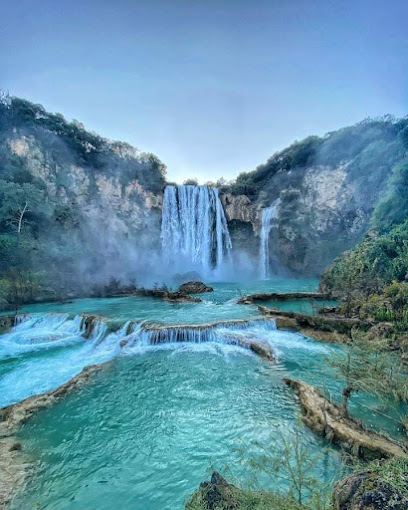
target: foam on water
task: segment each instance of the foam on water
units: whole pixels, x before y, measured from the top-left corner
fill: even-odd
[[[46,392],[66,382],[87,366],[107,361],[117,355],[119,351],[119,343],[125,334],[128,323],[116,332],[107,334],[107,325],[101,321],[95,321],[89,339],[84,338],[85,331],[83,318],[80,316],[70,319],[67,314],[38,314],[38,316],[30,315],[18,317],[15,326],[10,333],[0,336],[0,369],[0,406],[9,405],[35,394]]]
[[[109,333],[107,323],[94,319],[90,335],[86,339],[85,322],[80,314],[71,319],[67,314],[48,313],[24,315],[17,318],[14,328],[8,333],[0,336],[0,377],[0,406],[11,404],[32,395],[48,391],[66,382],[87,366],[108,361],[120,355],[139,355],[155,349],[200,351],[210,350],[226,356],[239,353],[253,356],[246,342],[267,342],[278,357],[290,356],[300,363],[305,352],[328,353],[330,348],[322,343],[318,343],[298,333],[278,331],[274,319],[266,319],[227,321],[212,324],[195,325],[162,326],[144,322],[136,323],[126,322],[116,331]]]

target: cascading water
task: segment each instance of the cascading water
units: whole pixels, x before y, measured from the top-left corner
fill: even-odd
[[[230,260],[232,246],[225,214],[218,193],[218,189],[206,186],[184,185],[177,186],[167,186],[164,193],[161,234],[163,258],[174,267],[184,271],[194,269],[206,275],[222,268],[224,264]]]
[[[255,329],[258,331],[268,332],[276,330],[276,323],[274,319],[265,319],[257,319],[245,321],[231,321],[211,324],[199,325],[159,326],[147,326],[141,329],[140,334],[140,341],[145,344],[150,345],[156,345],[166,343],[178,343],[182,342],[189,343],[204,343],[208,342],[231,343],[231,334]]]
[[[260,279],[267,279],[269,275],[270,256],[269,239],[270,232],[275,222],[278,218],[279,206],[281,202],[279,198],[273,202],[273,203],[270,207],[263,209],[262,214],[261,226],[260,241]]]
[[[159,326],[127,321],[116,331],[110,333],[106,322],[96,319],[92,321],[90,332],[85,325],[86,318],[79,315],[71,319],[68,314],[53,313],[18,315],[15,326],[8,333],[1,335],[0,350],[0,361],[13,361],[13,368],[0,377],[0,406],[8,405],[35,394],[46,392],[62,384],[77,374],[86,366],[109,361],[121,353],[128,354],[143,353],[146,348],[153,349],[162,344],[175,344],[186,343],[190,344],[213,343],[224,345],[233,345],[241,348],[247,346],[239,337],[239,333],[256,331],[257,338],[275,329],[275,320],[262,318],[258,320],[224,322],[204,325],[181,326]]]

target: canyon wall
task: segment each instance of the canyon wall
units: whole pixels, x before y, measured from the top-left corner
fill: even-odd
[[[87,130],[77,121],[67,122],[62,115],[47,113],[43,107],[18,98],[0,100],[0,270],[10,282],[15,269],[28,271],[44,284],[53,289],[59,287],[77,292],[81,288],[85,294],[93,284],[115,278],[125,281],[138,280],[153,272],[160,254],[160,230],[163,190],[165,186],[165,167],[155,155],[142,152],[125,143],[107,140]]]
[[[329,134],[322,138],[311,137],[276,154],[253,172],[241,174],[236,181],[221,188],[221,198],[225,208],[235,252],[243,252],[255,259],[259,253],[262,211],[280,197],[277,229],[271,229],[270,255],[275,271],[306,275],[320,275],[336,256],[356,245],[370,228],[375,228],[373,213],[381,198],[386,194],[394,168],[404,155],[403,136],[408,120],[384,119],[368,121]]]

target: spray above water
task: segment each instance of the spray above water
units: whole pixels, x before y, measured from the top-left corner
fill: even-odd
[[[164,193],[161,234],[163,258],[165,262],[178,271],[196,270],[205,276],[221,271],[224,265],[230,261],[232,245],[225,214],[218,193],[218,189],[206,186],[184,185],[177,186],[167,186]]]
[[[278,218],[280,200],[278,197],[270,207],[263,209],[261,222],[260,245],[260,279],[267,279],[270,275],[270,253],[269,238],[271,230]]]

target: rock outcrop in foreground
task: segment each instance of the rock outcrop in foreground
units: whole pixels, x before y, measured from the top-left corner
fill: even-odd
[[[395,457],[408,458],[408,446],[371,431],[365,429],[355,420],[344,417],[339,407],[324,397],[318,388],[304,382],[291,379],[284,378],[285,383],[293,388],[299,398],[303,413],[303,421],[314,431],[330,439],[344,449],[362,458],[369,459],[387,457]]]
[[[334,510],[407,510],[408,506],[408,486],[405,495],[399,490],[372,471],[358,471],[339,481],[334,488],[333,497],[333,502]]]
[[[238,300],[238,304],[253,304],[254,302],[263,301],[275,300],[280,301],[309,299],[310,300],[315,299],[322,300],[327,299],[330,297],[324,293],[316,292],[269,292],[267,293],[258,293],[247,295],[242,297]]]
[[[310,315],[268,308],[264,306],[259,306],[258,309],[263,315],[276,319],[276,324],[278,329],[284,329],[295,330],[319,340],[330,341],[342,341],[350,337],[353,330],[367,331],[374,325],[372,323],[355,318],[346,318],[342,316],[336,316],[332,317],[321,314],[319,315]]]
[[[228,483],[216,470],[211,476],[211,480],[201,483],[199,488],[192,496],[186,505],[185,510],[266,510],[300,510],[305,508],[292,500],[271,492],[250,491],[246,491]]]

